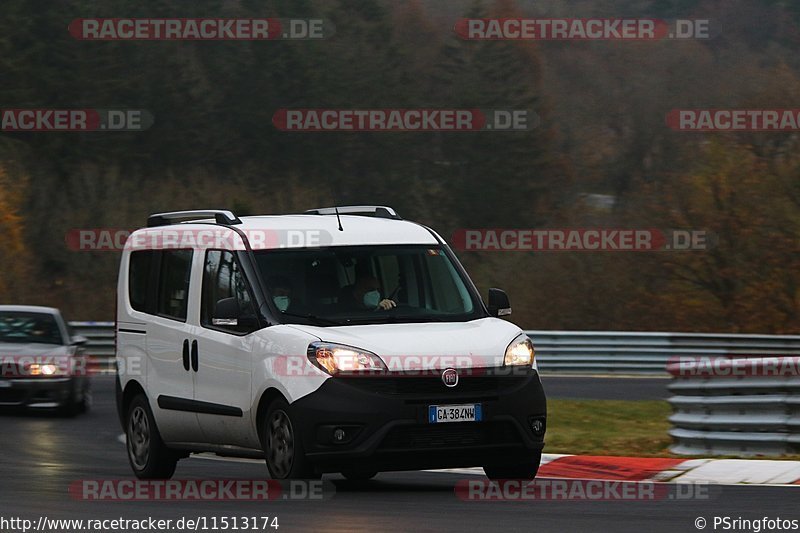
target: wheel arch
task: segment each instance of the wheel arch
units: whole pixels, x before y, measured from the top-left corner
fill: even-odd
[[[124,420],[131,402],[139,394],[146,395],[145,391],[141,384],[134,380],[130,380],[125,386],[124,390],[122,391],[120,405],[120,418],[124,429],[125,425]]]
[[[259,440],[263,446],[263,429],[264,419],[267,409],[272,402],[277,399],[281,399],[288,402],[283,393],[276,388],[270,387],[263,392],[259,401],[256,411],[256,426]]]

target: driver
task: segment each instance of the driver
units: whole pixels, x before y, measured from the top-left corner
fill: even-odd
[[[388,310],[396,307],[397,305],[393,299],[381,298],[378,279],[370,275],[366,275],[358,278],[352,288],[344,293],[341,303],[348,309],[375,310]]]

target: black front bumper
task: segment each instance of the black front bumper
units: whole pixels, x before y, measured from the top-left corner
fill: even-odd
[[[329,379],[317,390],[292,404],[293,417],[298,423],[305,452],[320,472],[333,472],[354,468],[382,471],[464,467],[525,463],[543,449],[546,424],[546,398],[537,372],[531,370],[523,375],[486,375],[462,378],[455,388],[446,388],[439,377],[358,377]],[[428,423],[429,405],[481,404],[482,415],[481,422]]]
[[[23,407],[41,409],[53,409],[65,405],[73,398],[77,396],[86,378],[68,377],[44,377],[40,378],[24,378],[0,379],[0,408]]]

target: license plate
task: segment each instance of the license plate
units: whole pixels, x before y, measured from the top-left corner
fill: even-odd
[[[13,384],[9,381],[4,380],[0,380],[0,388],[10,388],[12,385]]]
[[[429,414],[428,419],[430,423],[463,422],[476,421],[482,421],[482,415],[481,404],[460,404],[458,405],[433,405],[429,406]]]

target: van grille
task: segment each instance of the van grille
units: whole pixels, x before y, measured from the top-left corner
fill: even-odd
[[[436,449],[441,448],[459,448],[492,445],[522,445],[522,440],[518,432],[510,422],[469,422],[461,423],[427,424],[396,427],[391,430],[380,445],[380,450]]]

